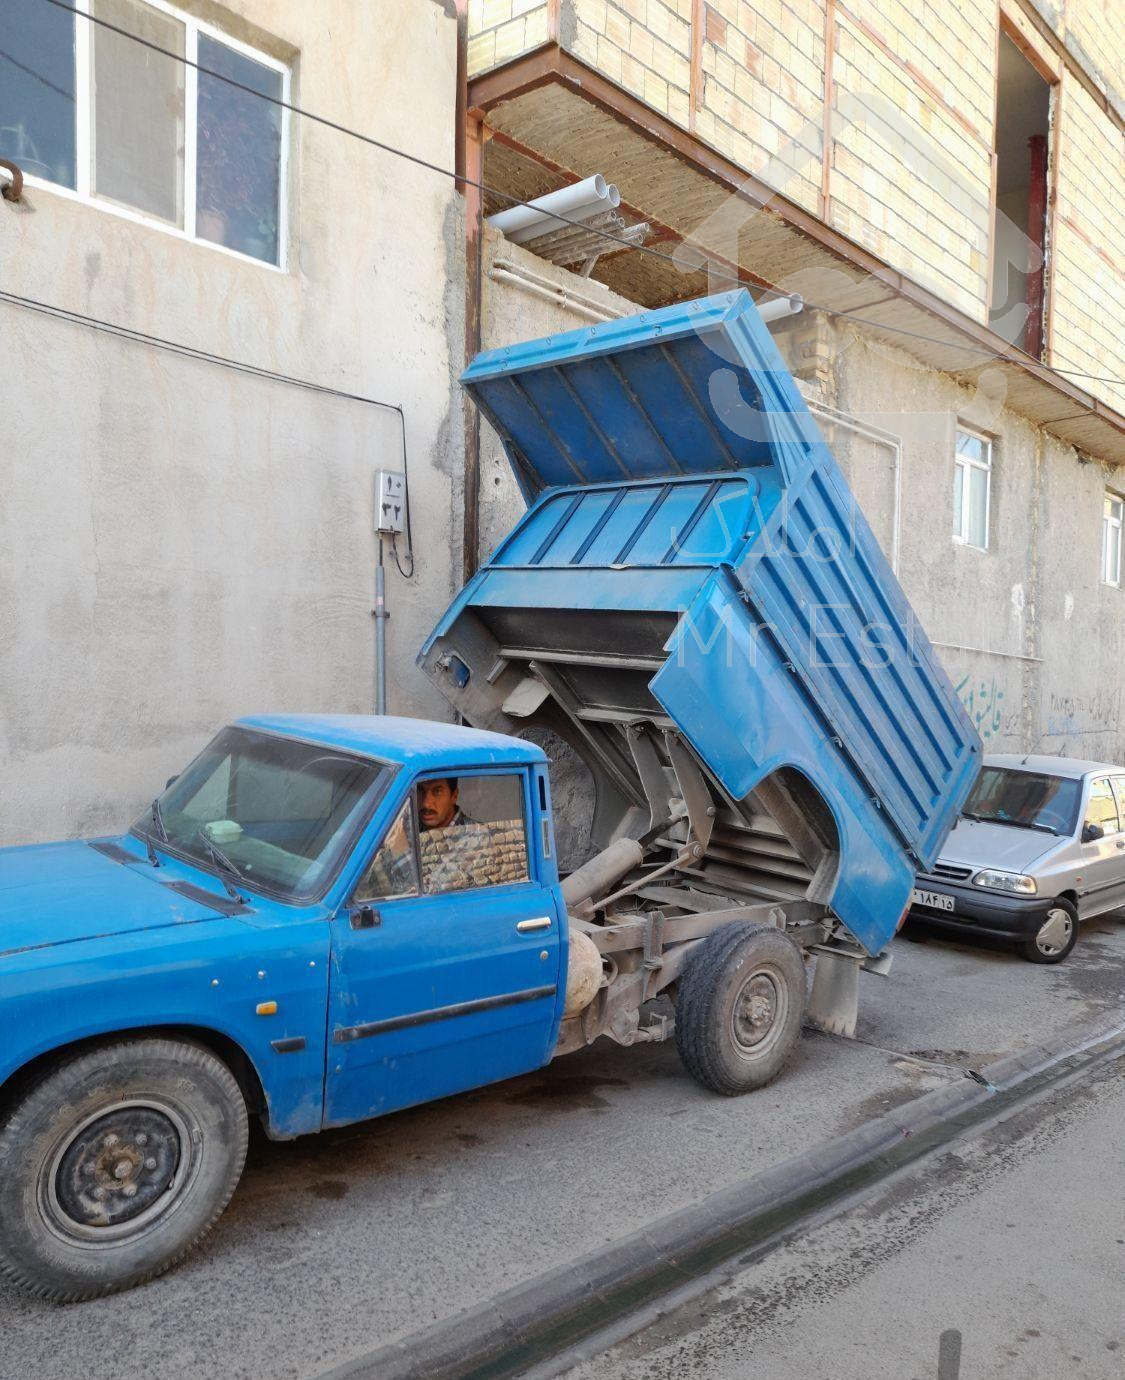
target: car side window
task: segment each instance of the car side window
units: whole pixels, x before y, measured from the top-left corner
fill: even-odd
[[[1092,783],[1085,816],[1084,825],[1098,825],[1106,835],[1118,832],[1120,827],[1117,806],[1109,778],[1098,778]]]
[[[429,895],[516,883],[530,880],[522,778],[521,774],[448,777],[418,783],[419,834],[418,839],[422,890]]]
[[[414,842],[415,836],[414,801],[412,796],[405,802],[384,836],[354,893],[353,904],[399,897],[417,896],[419,890],[417,861]]]
[[[1125,824],[1125,777],[1115,777],[1112,782],[1117,804],[1119,820]]]

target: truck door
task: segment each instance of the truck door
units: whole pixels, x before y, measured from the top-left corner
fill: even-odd
[[[333,919],[333,970],[331,978],[325,1124],[343,1124],[534,1070],[549,1060],[557,1034],[562,945],[554,889],[541,879],[533,839],[529,772],[512,769],[419,777],[370,858],[348,904]]]

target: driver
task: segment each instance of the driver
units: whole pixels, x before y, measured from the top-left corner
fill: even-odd
[[[417,803],[419,824],[422,831],[427,831],[471,823],[458,805],[458,779],[454,777],[444,777],[420,782],[417,788]]]

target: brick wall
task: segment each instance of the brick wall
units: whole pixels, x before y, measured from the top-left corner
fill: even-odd
[[[548,36],[548,0],[468,0],[468,26],[469,36],[467,60],[470,77],[499,65],[544,43]]]
[[[940,24],[933,11],[894,0],[880,0],[879,5],[863,5],[863,21],[839,7],[832,75],[837,98],[873,94],[888,101],[897,115],[890,122],[863,110],[856,119],[845,104],[834,117],[829,184],[828,221],[897,268],[980,320],[986,316],[991,175],[991,116],[984,108],[991,88],[995,17],[990,7],[942,7]],[[950,50],[962,53],[960,69]]]
[[[1088,92],[1076,81],[1065,83],[1058,149],[1059,167],[1055,238],[1051,262],[1054,276],[1052,361],[1062,368],[1085,370],[1097,376],[1125,379],[1125,294],[1121,291],[1125,266],[1125,227],[1121,212],[1121,184],[1125,158],[1125,135],[1109,121]],[[1075,381],[1125,411],[1125,387],[1079,379]]]
[[[980,321],[987,321],[996,50],[1001,1],[907,0],[558,0],[558,39],[575,56],[912,278]],[[1061,119],[1054,135],[1059,163],[1058,203],[1052,259],[1054,363],[1111,377],[1125,376],[1125,312],[1120,285],[1125,262],[1125,231],[1118,207],[1125,150],[1121,129],[1097,103],[1074,71],[1063,71]],[[1120,113],[1125,89],[1125,4],[1120,0],[1027,0],[1067,44],[1072,58]],[[495,65],[548,39],[547,5],[529,0],[470,0],[472,71]],[[888,125],[855,102],[881,96],[897,114]],[[1114,384],[1089,381],[1085,387],[1123,409],[1125,392]],[[838,103],[827,160],[824,155],[825,89]],[[1020,27],[1046,53],[1051,47],[1021,10]]]
[[[683,127],[688,125],[691,64],[691,22],[692,0],[562,0],[561,28],[574,54]]]

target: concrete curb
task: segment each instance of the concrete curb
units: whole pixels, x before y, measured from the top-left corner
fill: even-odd
[[[872,1182],[908,1164],[1093,1063],[1125,1053],[1125,1010],[1108,1026],[1105,1017],[1028,1048],[911,1101],[809,1151],[650,1224],[631,1235],[507,1291],[486,1302],[329,1371],[320,1380],[491,1380],[525,1374],[558,1353],[689,1286],[702,1283],[725,1263],[759,1249]]]

